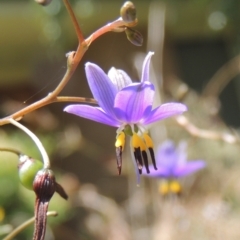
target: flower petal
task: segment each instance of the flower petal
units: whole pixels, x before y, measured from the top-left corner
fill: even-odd
[[[98,102],[99,106],[108,114],[112,116],[114,116],[113,106],[115,97],[117,93],[117,89],[116,87],[109,78],[99,66],[95,64],[91,63],[87,62],[89,63],[86,63],[85,68],[87,78],[89,86],[94,97]]]
[[[179,166],[184,165],[187,161],[187,146],[188,146],[187,142],[182,140],[178,145],[178,148],[177,146],[176,151],[178,155],[178,161],[177,165]]]
[[[151,56],[154,55],[154,52],[149,52],[145,58],[143,64],[142,71],[141,82],[148,81],[149,81],[149,72],[150,64]]]
[[[83,105],[78,104],[74,105],[70,105],[68,106],[63,110],[69,113],[77,115],[77,116],[92,120],[97,122],[112,126],[117,127],[121,126],[120,125],[119,122],[112,118],[104,112],[101,108],[97,107],[93,107],[88,105]]]
[[[134,83],[122,89],[122,90],[117,93],[114,104],[114,108],[116,117],[120,120],[126,123],[136,123],[140,121],[143,117],[151,112],[154,94],[154,85],[149,82],[144,82],[142,83]]]
[[[117,69],[113,67],[108,71],[108,76],[116,87],[119,92],[122,88],[127,86],[131,84],[132,82],[131,78],[129,77],[127,73],[120,69]]]
[[[144,167],[142,170],[142,175],[149,177],[156,178],[169,178],[169,173],[168,169],[167,169],[160,167],[156,166],[159,168],[156,170],[154,169],[153,165],[150,165],[149,168],[150,172],[149,175]]]
[[[205,167],[206,165],[206,163],[202,160],[195,160],[197,161],[193,161],[186,163],[186,164],[179,167],[174,170],[173,175],[175,177],[183,177],[191,174]]]
[[[183,104],[179,103],[165,103],[167,104],[163,104],[151,111],[150,115],[143,120],[142,123],[145,124],[149,124],[172,116],[183,113],[183,112],[187,111],[187,107]]]
[[[156,154],[156,160],[157,168],[159,167],[161,168],[168,169],[170,175],[172,171],[177,165],[178,163],[178,155],[174,142],[170,140],[168,140],[158,147]]]

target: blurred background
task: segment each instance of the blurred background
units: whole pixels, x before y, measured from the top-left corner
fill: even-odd
[[[59,216],[55,218],[49,218],[46,239],[93,239],[137,240],[212,239],[240,239],[240,212],[239,157],[240,153],[238,131],[240,124],[239,97],[240,35],[239,20],[240,2],[236,0],[173,0],[163,1],[135,0],[139,24],[134,28],[142,33],[144,40],[143,47],[136,47],[127,40],[125,33],[107,33],[92,43],[79,65],[73,77],[61,94],[63,96],[92,97],[84,72],[84,64],[88,61],[96,63],[107,72],[113,66],[124,70],[135,80],[139,79],[143,59],[148,51],[156,52],[152,59],[151,78],[159,92],[156,96],[156,104],[172,101],[180,101],[188,105],[189,111],[184,115],[190,123],[186,126],[172,118],[153,125],[151,134],[157,146],[166,139],[172,139],[177,143],[182,140],[188,143],[188,159],[202,159],[206,161],[207,168],[194,175],[181,180],[183,191],[181,196],[162,197],[158,190],[161,180],[142,178],[140,186],[136,185],[135,175],[127,148],[124,154],[122,176],[117,175],[114,144],[116,135],[116,129],[62,112],[67,103],[58,103],[50,105],[25,116],[22,122],[40,138],[48,152],[58,180],[68,192],[70,199],[66,202],[56,195],[51,201],[50,210],[58,210]],[[75,50],[78,44],[73,27],[62,1],[54,0],[48,7],[43,7],[31,0],[0,0],[0,118],[4,117],[44,97],[56,87],[66,70],[66,53]],[[24,189],[19,183],[17,173],[17,158],[8,153],[0,152],[0,237],[34,215],[34,193]],[[78,0],[70,0],[84,35],[89,36],[94,30],[119,17],[119,10],[124,1]],[[12,126],[6,125],[0,128],[0,147],[13,147],[35,158],[41,159],[39,152],[28,136]],[[32,235],[33,227],[28,227],[16,239],[29,239]],[[197,131],[191,131],[190,124],[197,127]]]

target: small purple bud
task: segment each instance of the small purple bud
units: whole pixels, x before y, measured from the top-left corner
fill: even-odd
[[[136,9],[133,3],[129,1],[127,1],[127,3],[126,1],[122,7],[121,6],[120,14],[124,22],[129,23],[134,22],[136,19]]]

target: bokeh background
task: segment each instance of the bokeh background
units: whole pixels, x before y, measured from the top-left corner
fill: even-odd
[[[183,191],[181,196],[162,197],[158,190],[161,180],[142,178],[140,186],[136,186],[136,180],[127,147],[124,156],[122,176],[117,175],[114,146],[116,129],[70,115],[62,111],[67,104],[63,103],[53,104],[38,110],[24,117],[22,123],[31,129],[42,141],[48,152],[58,180],[68,192],[70,199],[66,202],[56,195],[51,201],[50,210],[58,210],[59,216],[55,218],[49,218],[46,239],[93,239],[137,240],[214,239],[240,239],[240,210],[239,157],[240,156],[238,130],[240,123],[239,95],[240,37],[239,23],[240,2],[236,0],[173,0],[163,1],[135,0],[139,24],[135,27],[143,34],[144,42],[143,47],[136,47],[129,42],[124,33],[108,33],[93,42],[80,63],[73,77],[61,94],[71,96],[92,97],[84,72],[84,64],[88,61],[96,63],[106,71],[112,66],[125,70],[134,80],[138,80],[144,55],[150,50],[156,52],[152,59],[151,78],[159,91],[156,96],[156,103],[171,101],[180,101],[188,105],[189,111],[184,115],[189,122],[184,126],[174,118],[153,125],[151,134],[157,145],[169,138],[177,143],[182,140],[188,142],[188,159],[204,159],[208,166],[199,173],[181,180]],[[4,117],[45,96],[57,86],[66,69],[66,53],[76,49],[77,41],[74,30],[62,1],[54,0],[48,7],[43,7],[30,0],[0,0],[0,117]],[[8,153],[0,152],[0,237],[12,229],[33,216],[34,200],[34,193],[23,188],[18,181],[17,168],[17,158]],[[70,0],[83,32],[86,37],[99,27],[119,17],[119,10],[124,1],[78,0]],[[5,125],[0,128],[0,147],[13,147],[33,157],[40,159],[40,155],[35,146],[27,136],[13,126]],[[33,227],[29,227],[16,237],[16,239],[31,239]]]

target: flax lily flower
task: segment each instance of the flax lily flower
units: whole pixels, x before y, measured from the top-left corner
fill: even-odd
[[[147,151],[149,151],[153,162],[154,169],[157,169],[153,149],[153,142],[148,134],[146,127],[149,124],[184,112],[188,109],[186,106],[180,103],[166,103],[161,105],[154,109],[152,109],[153,100],[155,91],[154,86],[149,80],[149,68],[151,56],[155,53],[149,52],[144,60],[143,65],[141,80],[140,82],[133,82],[130,78],[124,71],[111,68],[107,75],[98,65],[87,62],[85,68],[86,74],[89,86],[94,97],[98,101],[99,107],[95,107],[81,104],[69,105],[63,110],[69,113],[117,128],[117,135],[115,144],[118,173],[121,174],[122,158],[122,154],[125,143],[125,136],[128,135],[131,137],[131,149],[134,155],[137,174],[141,174],[144,163],[147,172],[149,173]]]
[[[172,141],[168,140],[158,147],[156,155],[156,162],[159,168],[155,171],[151,171],[155,168],[151,164],[149,167],[151,173],[149,174],[143,169],[143,175],[154,178],[161,178],[167,180],[160,184],[159,190],[162,195],[166,195],[170,193],[180,194],[182,190],[178,179],[189,175],[194,173],[198,171],[206,166],[206,164],[203,160],[199,160],[187,161],[187,153],[186,149],[187,145],[185,142],[181,142],[177,148]]]

